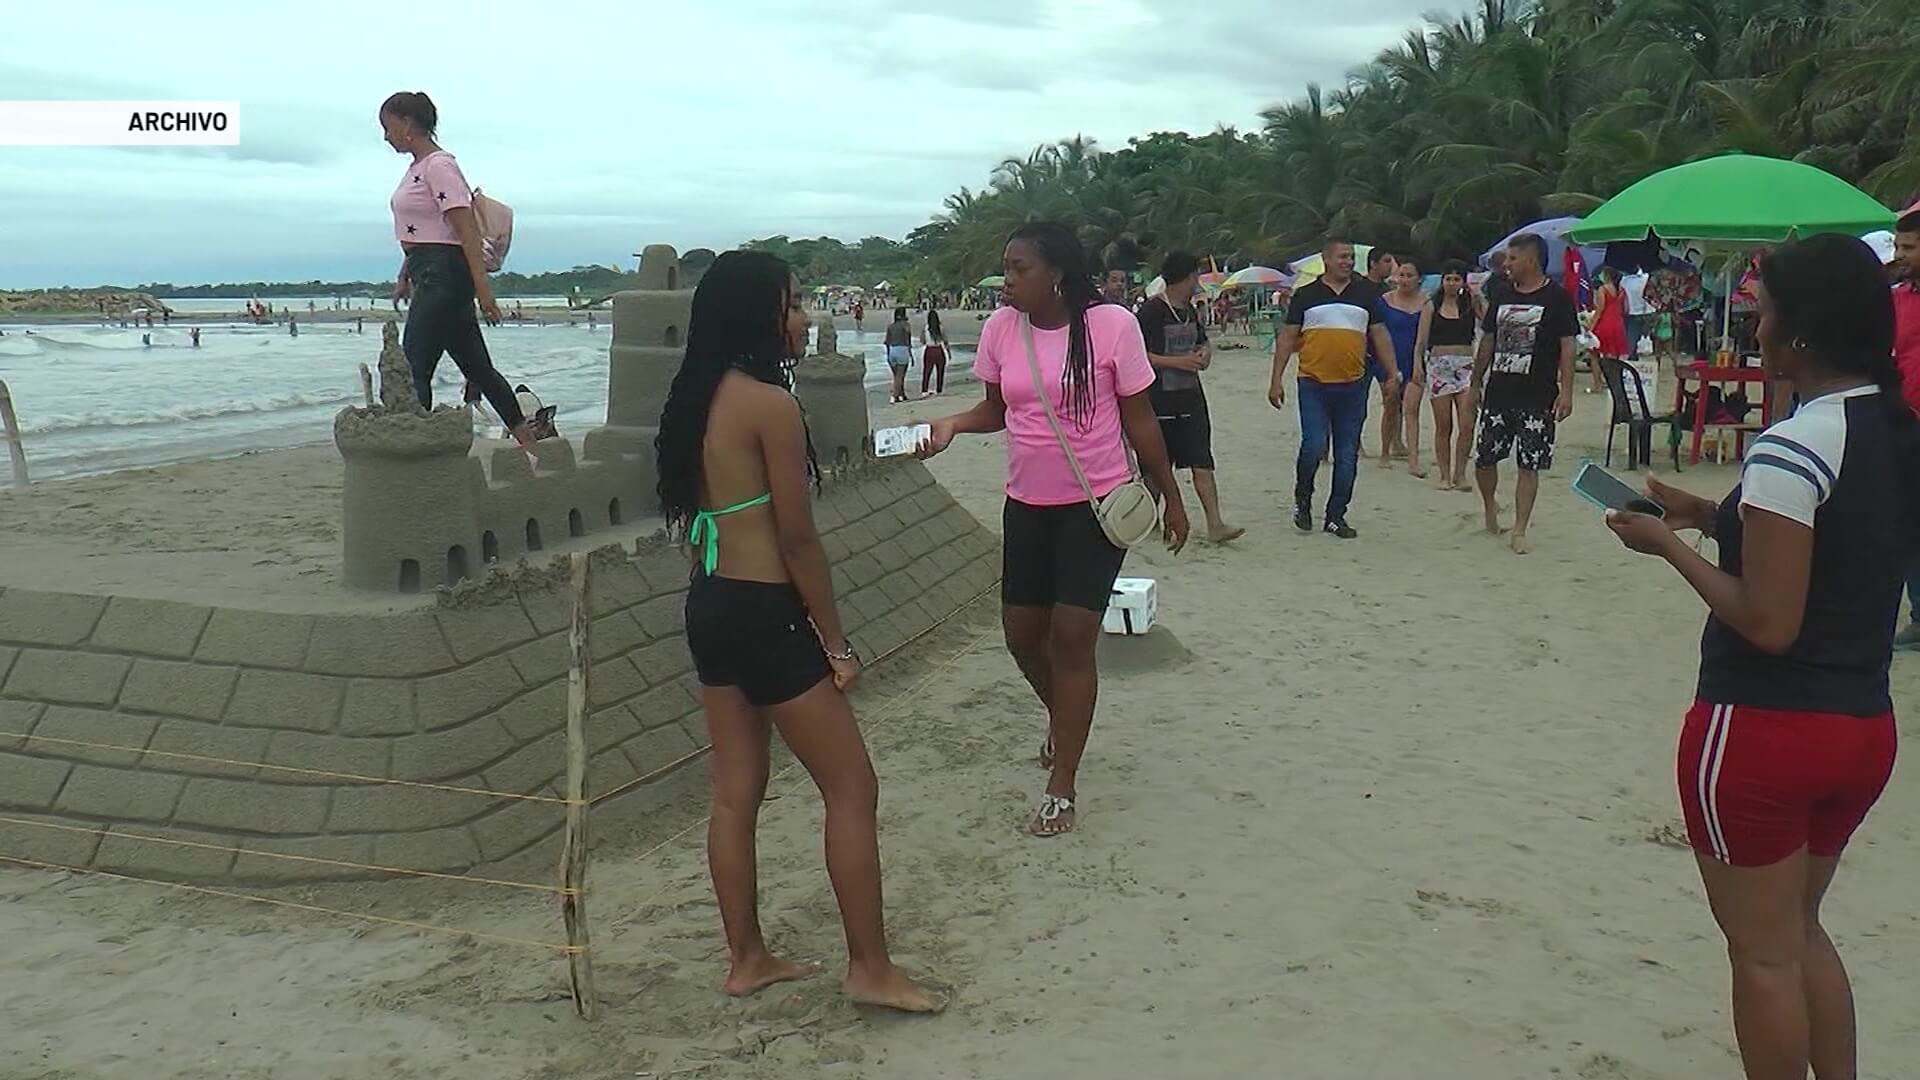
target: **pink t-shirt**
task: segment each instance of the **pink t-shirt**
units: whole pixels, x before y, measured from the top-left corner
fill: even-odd
[[[396,240],[409,244],[460,244],[460,238],[444,214],[449,209],[472,206],[471,191],[453,155],[445,151],[436,151],[417,161],[410,163],[390,201],[393,214]]]
[[[1084,427],[1069,413],[1061,380],[1069,342],[1069,328],[1034,331],[1035,347],[1043,383],[1056,415],[1096,496],[1102,498],[1133,476],[1120,420],[1119,398],[1146,392],[1156,381],[1137,319],[1122,305],[1103,304],[1088,309],[1086,318],[1093,361],[1091,421]],[[1040,506],[1068,505],[1087,501],[1050,425],[1034,386],[1021,334],[1022,313],[1003,306],[983,324],[974,367],[976,379],[999,384],[1006,406],[1008,461],[1007,495],[1020,502]]]

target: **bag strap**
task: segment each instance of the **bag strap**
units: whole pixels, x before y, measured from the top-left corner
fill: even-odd
[[[1032,325],[1029,317],[1022,313],[1021,318],[1021,327],[1025,351],[1035,391],[1041,402],[1050,425],[1089,503],[1097,509],[1099,503],[1056,417],[1048,390],[1043,382],[1041,370],[1038,363]]]

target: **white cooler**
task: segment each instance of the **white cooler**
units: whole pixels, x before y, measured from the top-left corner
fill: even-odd
[[[1109,603],[1103,618],[1103,628],[1106,633],[1124,635],[1144,635],[1152,630],[1157,616],[1157,585],[1153,579],[1133,578],[1120,578],[1115,581]]]

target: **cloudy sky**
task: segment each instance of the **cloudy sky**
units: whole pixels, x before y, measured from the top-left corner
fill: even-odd
[[[378,137],[377,104],[394,89],[427,90],[440,107],[442,143],[459,157],[469,179],[516,207],[512,268],[530,273],[589,262],[626,264],[645,242],[722,248],[765,234],[899,237],[939,210],[942,197],[962,185],[981,186],[998,160],[1079,132],[1113,148],[1150,131],[1257,127],[1260,108],[1299,95],[1307,81],[1334,82],[1410,28],[1435,0],[1263,0],[1185,5],[1142,0],[617,0],[552,7],[467,0],[282,5],[189,0],[166,6],[94,0],[81,15],[59,3],[14,5],[0,28],[0,99],[168,99],[241,101],[244,138],[240,148],[124,149],[0,147],[0,287],[112,283],[387,278],[398,265],[385,203],[404,166]]]

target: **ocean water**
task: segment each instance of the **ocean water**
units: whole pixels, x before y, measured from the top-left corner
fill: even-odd
[[[186,327],[0,326],[0,379],[8,383],[21,426],[31,473],[37,481],[331,441],[333,416],[361,399],[358,364],[376,368],[380,344],[378,324],[369,322],[363,335],[350,324],[305,324],[295,338],[283,326],[203,324],[201,348],[191,348]],[[575,439],[604,422],[609,326],[594,328],[572,325],[487,327],[485,333],[495,364],[511,385],[526,384],[556,411],[561,434]],[[888,377],[879,330],[840,334],[840,351],[865,356],[870,397],[884,402]],[[458,401],[463,382],[451,359],[443,359],[436,375],[435,401]],[[972,361],[964,349],[949,364],[950,381],[962,381]]]
[[[164,303],[178,313],[195,314],[222,314],[243,315],[249,299],[245,297],[210,298],[162,298]],[[332,295],[321,296],[269,297],[263,301],[276,310],[284,309],[297,315],[308,311],[309,302],[319,311],[331,310],[336,300]],[[557,296],[543,297],[514,297],[501,299],[502,306],[509,309],[517,302],[524,307],[565,307],[567,298]],[[375,297],[342,297],[350,310],[391,310],[390,301],[385,293]]]

